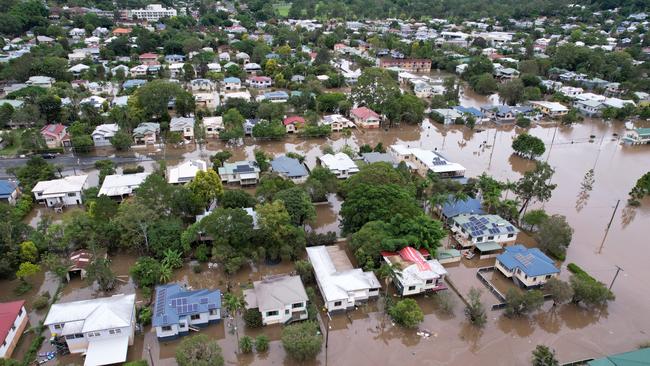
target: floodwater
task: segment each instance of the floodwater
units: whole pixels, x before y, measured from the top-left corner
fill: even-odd
[[[436,309],[430,296],[417,298],[426,315],[421,327],[431,332],[431,337],[419,337],[414,330],[400,329],[387,320],[384,328],[380,302],[373,302],[351,313],[332,317],[328,345],[311,365],[333,364],[383,365],[402,364],[451,365],[475,364],[506,365],[528,365],[531,352],[537,344],[544,344],[555,349],[561,362],[566,362],[636,349],[639,343],[650,340],[650,317],[646,316],[650,302],[647,280],[650,276],[650,268],[647,264],[647,224],[650,218],[650,199],[645,199],[639,208],[626,207],[627,195],[638,178],[650,169],[650,146],[622,146],[619,139],[624,131],[622,124],[587,119],[584,123],[572,126],[539,125],[529,129],[529,133],[542,139],[547,144],[547,152],[540,159],[546,161],[557,171],[551,180],[559,185],[550,200],[544,204],[534,203],[533,207],[543,207],[548,213],[565,215],[575,230],[562,270],[562,277],[567,277],[566,263],[575,262],[600,281],[609,284],[615,275],[617,265],[623,268],[613,287],[617,299],[604,308],[587,310],[570,304],[552,309],[548,302],[539,312],[527,317],[510,320],[497,311],[488,311],[488,322],[483,329],[476,329],[464,319],[462,301],[450,290],[457,302],[453,315],[445,315]],[[260,148],[274,157],[290,151],[304,155],[308,166],[314,166],[323,146],[330,145],[336,150],[347,144],[353,147],[381,142],[386,146],[397,143],[438,150],[451,160],[467,167],[467,176],[476,176],[485,172],[498,179],[514,181],[533,166],[531,162],[512,155],[511,141],[522,129],[512,126],[478,126],[474,132],[461,127],[434,125],[426,121],[420,126],[401,125],[389,130],[355,131],[349,139],[337,133],[326,139],[307,139],[291,136],[282,141],[257,143],[248,138],[238,145],[228,145],[214,140],[201,149],[192,145],[177,149],[167,148],[164,154],[170,165],[192,158],[207,158],[216,151],[226,149],[232,151],[235,159],[254,159],[254,150]],[[229,281],[234,292],[266,274],[292,272],[291,263],[276,266],[256,265],[251,271],[243,270],[229,279],[219,270],[210,270],[204,265],[201,274],[194,274],[187,268],[176,272],[174,280],[195,287],[216,287],[226,290]],[[270,352],[264,355],[236,356],[236,339],[226,321],[205,330],[222,345],[228,364],[264,365],[269,364],[292,364],[286,359],[279,340],[279,329],[269,328],[262,329],[272,340]],[[173,364],[174,343],[159,345],[150,332],[145,330],[146,337],[139,337],[135,347],[129,352],[129,359],[148,358],[148,345],[157,364]],[[320,232],[337,231],[340,202],[335,196],[330,196],[327,204],[317,206],[318,217],[312,228]],[[464,283],[461,292],[472,286],[482,288],[475,275],[476,264],[463,262],[448,269],[453,283]],[[585,195],[580,186],[585,174],[590,168],[595,170],[594,188]],[[71,299],[78,293],[93,296],[85,284],[74,285],[63,293]],[[606,241],[601,247],[603,236],[617,200],[621,200]],[[240,336],[249,330],[239,323]],[[9,293],[5,282],[0,293]]]

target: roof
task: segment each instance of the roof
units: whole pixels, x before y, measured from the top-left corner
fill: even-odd
[[[284,125],[296,124],[303,124],[305,123],[305,119],[303,117],[299,116],[291,116],[284,118],[284,120],[283,121]]]
[[[372,110],[366,107],[361,107],[350,110],[350,115],[365,120],[372,117],[373,118],[380,119],[380,115],[375,112]]]
[[[442,213],[445,217],[450,218],[456,216],[460,214],[483,214],[484,212],[482,206],[481,200],[474,198],[469,197],[465,200],[455,200],[452,195],[449,195],[449,199],[443,204],[441,209]]]
[[[65,131],[66,127],[63,125],[59,123],[60,124],[48,124],[44,126],[41,130],[41,134],[43,134],[55,136],[59,136]]]
[[[312,265],[324,299],[327,302],[338,300],[348,299],[350,292],[362,291],[381,287],[379,282],[373,272],[363,272],[360,268],[338,271],[326,247],[324,246],[314,246],[306,248],[309,259]]]
[[[435,173],[458,172],[465,173],[465,167],[460,164],[449,161],[446,157],[436,151],[426,150],[418,148],[412,148],[401,145],[390,145],[391,149],[400,155],[412,155],[430,170]]]
[[[262,312],[279,309],[283,309],[288,305],[296,303],[309,301],[303,284],[299,276],[294,276],[282,275],[284,276],[272,277],[259,281],[253,282],[253,289],[245,291],[247,308],[258,308]]]
[[[641,136],[650,136],[650,128],[636,128],[635,131]]]
[[[223,177],[223,175],[228,174],[254,173],[259,173],[260,171],[259,167],[252,162],[246,161],[239,161],[231,163],[224,163],[222,167],[218,168],[219,175]]]
[[[91,252],[85,249],[80,249],[75,251],[74,251],[69,255],[69,259],[72,263],[69,270],[73,270],[84,269],[89,265],[91,261],[93,256]]]
[[[429,256],[428,251],[422,249],[417,250],[409,245],[398,252],[382,252],[381,254],[387,262],[397,265],[400,269],[401,276],[398,276],[398,280],[405,285],[423,283],[430,279],[436,279],[446,275],[448,273],[437,260],[433,259],[427,260],[424,255]]]
[[[488,241],[488,242],[481,243],[477,243],[475,246],[480,252],[484,252],[500,250],[503,249],[502,245],[498,243],[492,241]]]
[[[93,339],[93,341],[88,343],[88,347],[86,351],[84,366],[95,366],[106,365],[124,362],[127,357],[129,338],[128,334],[117,337],[110,337],[99,339]]]
[[[7,180],[0,180],[0,198],[6,198],[12,195],[15,190],[17,189],[17,185],[15,182]]]
[[[77,322],[83,321],[83,325],[80,329],[81,333],[117,328],[129,327],[134,316],[135,306],[135,294],[120,294],[109,297],[63,303],[53,304],[43,324],[47,326],[54,324]],[[67,325],[64,325],[63,331],[65,331]]]
[[[158,55],[153,53],[144,53],[139,56],[140,59],[157,59]]]
[[[283,155],[272,160],[270,163],[273,171],[280,173],[288,177],[303,177],[309,174],[307,170],[304,165],[297,159],[288,157]]]
[[[205,289],[189,291],[177,284],[170,284],[156,287],[156,295],[154,303],[154,312],[152,320],[152,325],[157,327],[174,324],[178,324],[179,319],[195,314],[205,313],[212,309],[221,309],[221,293],[218,289],[212,290]]]
[[[323,155],[319,158],[322,164],[326,167],[331,170],[343,170],[358,169],[357,165],[354,162],[347,154],[340,152],[334,155],[330,154]]]
[[[127,174],[115,174],[106,176],[98,193],[98,196],[103,195],[110,196],[117,196],[128,195],[141,185],[144,180],[151,174],[147,172],[141,172],[143,173]]]
[[[135,136],[139,136],[144,135],[150,133],[159,133],[160,131],[160,125],[159,123],[149,122],[143,122],[138,125],[138,127],[134,128],[133,131],[133,135]]]
[[[505,252],[497,256],[497,260],[505,267],[511,271],[518,268],[528,276],[533,277],[546,275],[561,272],[554,264],[553,260],[548,257],[537,248],[527,248],[522,245],[518,244],[505,248]]]
[[[191,160],[183,163],[175,167],[168,169],[168,182],[173,184],[191,181],[196,175],[200,171],[207,171],[207,163],[202,160]]]
[[[92,133],[93,137],[95,135],[100,135],[106,137],[110,137],[114,136],[116,132],[118,132],[119,128],[118,124],[102,124],[97,126],[96,127]]]
[[[223,79],[224,83],[241,83],[241,80],[239,78],[233,77],[227,77]]]
[[[24,305],[25,301],[23,300],[11,301],[13,302],[0,303],[0,340],[4,341],[12,328],[20,310],[21,310]]]
[[[650,348],[644,348],[628,352],[607,356],[603,358],[597,359],[587,362],[587,365],[592,366],[635,366],[650,365]]]
[[[551,111],[561,112],[562,111],[568,111],[568,108],[561,104],[556,102],[538,101],[531,101],[530,103],[541,107],[549,109]]]
[[[170,131],[183,131],[183,129],[188,127],[193,128],[194,126],[194,118],[192,117],[173,117],[170,122],[169,127],[170,125]]]
[[[444,259],[460,257],[461,256],[461,252],[459,250],[455,249],[438,249],[436,252],[436,256],[438,260],[442,260]]]
[[[395,162],[392,156],[388,153],[372,152],[368,152],[370,153],[363,153],[362,155],[363,159],[366,163],[370,164],[378,162],[384,162],[395,165]]]
[[[516,234],[520,231],[516,227],[509,222],[498,215],[476,214],[461,214],[452,218],[452,220],[465,230],[472,238],[495,236],[511,234]]]
[[[44,199],[46,196],[53,195],[76,192],[81,192],[87,180],[88,175],[80,175],[78,176],[67,176],[60,179],[45,181],[39,181],[32,190],[32,192],[41,192]]]

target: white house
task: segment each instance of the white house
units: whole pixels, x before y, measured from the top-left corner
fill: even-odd
[[[25,300],[19,300],[5,303],[0,303],[0,339],[2,342],[0,345],[0,359],[7,358],[11,358],[13,352],[21,336],[29,323],[27,312],[24,306]]]
[[[55,79],[51,77],[45,76],[31,76],[25,83],[26,85],[31,86],[36,86],[46,88],[50,88],[55,81]]]
[[[522,245],[518,244],[506,248],[505,252],[496,257],[495,267],[505,276],[512,279],[519,286],[525,288],[535,288],[541,286],[551,278],[559,276],[560,270],[555,266],[554,261],[543,253],[537,248],[527,248]]]
[[[446,178],[450,178],[463,177],[465,173],[465,167],[457,163],[453,163],[436,151],[426,150],[418,148],[412,148],[402,145],[391,145],[388,152],[399,162],[403,161],[422,176],[426,176],[429,171],[435,173],[441,177]]]
[[[120,294],[109,297],[63,303],[53,304],[43,324],[48,327],[52,336],[58,339],[62,336],[72,354],[78,353],[85,354],[84,366],[96,366],[125,362],[129,345],[133,345],[136,316],[135,307],[135,294]]]
[[[79,175],[77,176],[69,176],[58,179],[46,181],[39,181],[32,190],[36,201],[40,203],[45,203],[47,207],[57,207],[71,205],[82,205],[82,191],[89,188],[88,181],[88,175]]]
[[[321,165],[329,170],[334,174],[340,179],[346,179],[352,175],[359,172],[359,168],[351,158],[345,153],[340,152],[334,155],[330,154],[326,154],[318,158]]]
[[[393,276],[393,282],[397,288],[399,296],[405,296],[419,294],[425,292],[433,292],[443,290],[447,288],[444,282],[444,278],[448,273],[437,260],[430,258],[430,253],[425,249],[417,250],[410,246],[404,248],[397,252],[381,252],[382,257],[387,264],[391,264],[397,267],[395,276]]]
[[[206,327],[210,324],[217,323],[221,318],[221,293],[218,289],[214,290],[203,289],[190,291],[177,284],[170,284],[157,287],[154,305],[154,312],[152,320],[152,325],[156,330],[157,339],[162,341],[171,340],[189,334],[190,330],[197,331],[201,328]]]
[[[330,312],[347,310],[378,296],[381,285],[372,271],[365,272],[361,269],[353,267],[344,250],[334,244],[333,246],[313,246],[306,249],[315,274],[318,286],[323,297],[325,307]]]
[[[267,88],[271,86],[272,84],[272,80],[270,77],[264,76],[252,76],[247,79],[247,82],[251,87],[256,88]]]
[[[560,117],[568,113],[568,108],[561,104],[556,102],[540,101],[531,101],[530,103],[534,108],[538,108],[543,114],[551,118],[555,118]]]
[[[224,130],[223,120],[222,116],[218,116],[214,117],[204,117],[202,121],[203,126],[205,130],[206,137],[213,138],[218,137],[220,131]]]
[[[159,4],[149,4],[145,8],[137,9],[121,10],[121,17],[125,19],[144,20],[151,22],[156,22],[162,18],[171,17],[177,16],[177,10],[173,8],[166,8]]]
[[[224,86],[224,90],[228,91],[235,90],[239,90],[241,87],[241,81],[239,78],[233,77],[227,77],[223,79]]]
[[[345,117],[339,114],[334,114],[330,115],[324,115],[320,123],[323,125],[329,125],[334,133],[342,130],[345,128],[349,128],[354,127],[354,123]]]
[[[207,172],[207,163],[202,160],[191,160],[183,163],[177,166],[172,168],[168,168],[167,172],[168,182],[171,184],[181,184],[186,183],[192,181],[199,171]]]
[[[287,324],[294,321],[306,320],[308,316],[307,307],[308,298],[303,284],[299,276],[280,275],[253,282],[253,289],[244,290],[244,295],[247,309],[258,309],[262,315],[262,321],[264,325],[281,323],[282,324]]]
[[[132,196],[134,192],[145,180],[151,173],[145,172],[140,172],[142,173],[128,174],[121,174],[107,175],[104,180],[98,193],[98,196],[105,195],[112,198],[119,199],[120,201],[126,197]]]
[[[170,122],[169,127],[171,132],[178,132],[182,135],[185,140],[191,141],[194,137],[194,118],[190,117],[173,117]]]
[[[498,215],[480,214],[461,214],[451,218],[450,224],[451,230],[457,240],[463,248],[469,248],[480,244],[493,242],[502,245],[514,243],[520,230],[509,222]]]
[[[94,145],[97,147],[103,146],[107,146],[111,145],[110,139],[114,137],[114,136],[118,131],[120,127],[116,124],[101,124],[96,127],[91,135],[93,139]]]
[[[260,170],[256,163],[247,161],[238,161],[233,163],[224,163],[223,166],[218,168],[218,173],[221,178],[222,182],[230,184],[240,184],[241,186],[257,184],[259,180]]]

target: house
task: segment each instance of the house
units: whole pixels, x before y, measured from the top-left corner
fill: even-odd
[[[57,179],[46,181],[39,181],[32,190],[36,201],[40,203],[45,203],[47,207],[58,207],[70,205],[82,205],[83,190],[89,188],[88,181],[88,175],[79,175],[77,176],[69,176]]]
[[[173,184],[183,184],[192,181],[199,171],[207,172],[207,163],[202,160],[190,160],[185,162],[184,162],[175,167],[167,169],[168,183]]]
[[[15,205],[21,193],[21,192],[16,182],[9,180],[0,180],[0,202],[5,202],[12,206]]]
[[[190,81],[190,88],[191,92],[208,92],[216,90],[216,86],[214,82],[208,79],[194,79]]]
[[[350,176],[359,172],[359,168],[351,158],[345,153],[340,152],[334,155],[330,154],[326,154],[318,158],[320,165],[329,170],[336,175],[338,179],[346,179],[350,177]]]
[[[516,112],[512,107],[505,105],[484,105],[480,107],[480,113],[487,119],[501,123],[507,123],[514,122],[516,118]]]
[[[147,65],[145,66],[153,65],[157,65],[158,63],[158,55],[154,53],[144,53],[139,56],[139,60],[142,65]]]
[[[147,76],[147,73],[149,69],[149,65],[138,65],[133,67],[129,70],[129,74],[134,77],[140,77]]]
[[[221,178],[222,182],[232,184],[239,184],[242,186],[258,184],[257,183],[259,179],[260,170],[255,162],[245,161],[239,161],[232,163],[224,163],[223,166],[218,168],[218,173]]]
[[[272,84],[272,80],[270,77],[262,76],[252,76],[247,79],[247,82],[251,87],[256,88],[266,88],[271,86]]]
[[[445,108],[440,108],[438,109],[432,109],[432,112],[438,115],[441,120],[442,118],[443,124],[448,125],[456,123],[457,119],[462,119],[464,123],[463,114],[455,109]],[[435,121],[435,115],[433,118]]]
[[[288,157],[283,155],[271,160],[270,164],[272,171],[277,173],[284,178],[292,180],[295,184],[300,184],[305,182],[309,175],[309,173],[306,168],[304,164],[297,159]]]
[[[170,63],[184,63],[186,58],[184,55],[174,54],[169,54],[171,55],[166,55],[164,58],[165,62]]]
[[[506,220],[497,215],[483,214],[471,214],[460,214],[451,218],[450,228],[456,239],[463,248],[470,248],[482,243],[494,242],[501,245],[511,244],[516,240],[519,229]]]
[[[587,366],[647,366],[650,362],[650,348],[647,347],[628,352],[611,355],[601,358],[585,362]]]
[[[148,81],[141,79],[131,79],[123,82],[122,87],[124,89],[137,88],[145,84]]]
[[[556,102],[538,101],[531,101],[530,103],[533,107],[538,109],[545,115],[551,118],[555,118],[560,117],[568,113],[568,108],[561,104]]]
[[[605,107],[603,103],[592,99],[585,100],[576,100],[573,105],[580,113],[590,117],[599,115],[604,107]]]
[[[156,287],[152,325],[156,330],[156,335],[159,341],[165,341],[175,339],[189,334],[190,330],[197,331],[201,328],[218,322],[221,318],[221,293],[219,289],[213,290],[203,289],[190,291],[177,284],[169,284]]]
[[[235,56],[236,60],[240,61],[244,63],[248,63],[250,61],[250,57],[247,53],[243,52],[238,52]]]
[[[244,64],[244,70],[248,73],[255,73],[261,71],[262,69],[260,65],[256,63],[249,63],[251,62]]]
[[[303,126],[304,126],[305,122],[304,118],[300,116],[290,116],[284,118],[283,123],[286,129],[287,134],[288,133],[293,133]]]
[[[633,145],[644,144],[650,144],[650,128],[634,128],[636,129],[627,130],[623,139],[624,143]]]
[[[113,36],[119,37],[122,36],[126,36],[130,34],[132,30],[129,28],[115,28],[112,32]]]
[[[273,91],[271,92],[266,92],[262,95],[257,97],[258,101],[269,101],[273,103],[285,103],[289,100],[289,95],[284,91]]]
[[[217,92],[199,92],[194,94],[195,104],[198,109],[204,109],[213,110],[217,108],[220,104],[219,95]]]
[[[451,224],[451,220],[452,218],[462,214],[478,214],[480,215],[485,213],[482,207],[482,203],[480,199],[473,198],[469,197],[464,200],[457,200],[450,194],[444,203],[436,205],[434,209],[440,217],[444,223]]]
[[[264,325],[275,324],[286,324],[296,321],[304,320],[308,318],[307,306],[308,298],[303,284],[299,276],[281,275],[266,278],[261,281],[257,281],[253,282],[253,288],[244,290],[244,294],[246,305],[246,309],[258,309],[262,316],[262,322]]]
[[[379,61],[379,67],[384,68],[397,68],[411,72],[423,73],[427,73],[431,71],[431,59],[417,59],[395,58],[381,58]]]
[[[142,173],[128,174],[115,174],[106,176],[98,192],[98,196],[105,195],[109,197],[120,201],[127,197],[132,196],[134,192],[146,179],[151,174],[147,172],[140,172]]]
[[[135,144],[155,144],[157,141],[157,137],[160,133],[160,124],[151,122],[143,122],[138,125],[133,131],[132,135],[134,139]]]
[[[434,173],[443,178],[456,178],[463,177],[465,173],[465,167],[460,164],[452,162],[448,159],[436,151],[426,150],[418,148],[412,148],[402,145],[391,145],[388,150],[398,162],[404,162],[422,176],[426,176],[430,172]]]
[[[193,117],[172,117],[169,124],[170,132],[178,132],[182,135],[185,140],[190,141],[194,138],[194,122],[195,122]]]
[[[220,52],[218,56],[219,61],[224,62],[229,62],[230,60],[230,54],[227,52]]]
[[[339,114],[334,114],[330,115],[324,115],[321,121],[321,125],[329,125],[334,133],[342,130],[346,128],[354,127],[353,122],[343,116]]]
[[[65,126],[59,123],[60,124],[48,124],[43,127],[40,132],[43,137],[48,148],[54,148],[66,146],[70,146],[70,138],[68,134]]]
[[[228,91],[231,90],[239,90],[241,87],[241,81],[239,78],[233,77],[225,77],[223,81],[224,85],[224,89]]]
[[[395,167],[399,166],[392,155],[388,153],[374,152],[370,152],[368,153],[362,153],[361,156],[363,161],[367,164],[371,164],[379,162],[387,163]]]
[[[361,269],[353,267],[344,250],[335,244],[331,246],[314,246],[306,248],[309,260],[311,262],[319,289],[324,301],[324,305],[328,312],[351,310],[356,306],[378,296],[381,285],[372,271],[365,272]]]
[[[79,77],[81,74],[82,73],[87,70],[91,68],[90,67],[84,64],[79,63],[69,68],[68,69],[67,71],[73,74],[74,77]]]
[[[204,117],[202,122],[205,130],[206,137],[210,138],[214,138],[218,137],[220,131],[224,130],[225,128],[223,124],[223,120],[222,116],[218,116],[214,117]]]
[[[350,111],[350,115],[356,125],[361,128],[380,128],[381,116],[372,110],[366,107],[358,107],[360,108],[355,108]]]
[[[393,282],[397,288],[397,293],[401,296],[405,296],[418,294],[426,292],[436,292],[447,288],[444,282],[444,278],[448,273],[437,260],[431,258],[430,253],[425,249],[417,250],[410,245],[396,252],[381,252],[382,257],[387,264],[397,267],[395,276],[393,276]]]
[[[159,4],[149,4],[144,8],[136,9],[120,10],[120,16],[122,19],[137,20],[145,20],[149,22],[157,22],[163,18],[169,18],[177,16],[177,10],[173,8],[166,8]]]
[[[93,259],[93,254],[89,250],[83,249],[73,251],[68,257],[70,265],[66,274],[66,278],[68,282],[70,281],[73,276],[82,279],[86,278],[86,269]]]
[[[519,286],[527,289],[541,286],[551,278],[559,276],[560,271],[555,265],[553,260],[544,254],[537,248],[527,248],[521,244],[517,244],[506,248],[504,252],[496,257],[495,267],[505,276],[512,279]]]
[[[0,303],[0,340],[2,340],[0,347],[0,359],[7,359],[11,358],[13,352],[21,336],[29,323],[27,312],[24,305],[26,301],[22,300],[3,303]]]
[[[220,64],[215,62],[211,63],[208,63],[207,66],[208,70],[211,71],[217,72],[221,72],[222,68]]]
[[[251,119],[246,119],[243,126],[244,128],[245,135],[252,135],[253,128],[259,121],[259,119],[253,118]]]
[[[120,127],[116,124],[101,124],[96,127],[91,135],[93,139],[94,144],[96,147],[107,146],[111,145],[110,139],[114,137],[114,136],[118,131]]]
[[[63,303],[57,303],[52,305],[44,323],[49,329],[53,338],[64,340],[72,354],[85,354],[84,366],[96,366],[125,362],[129,345],[133,345],[136,318],[135,305],[135,294],[119,294],[109,297]]]

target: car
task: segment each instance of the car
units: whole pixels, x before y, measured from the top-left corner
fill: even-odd
[[[41,156],[42,157],[45,159],[52,159],[56,158],[57,155],[53,153],[42,153]]]

